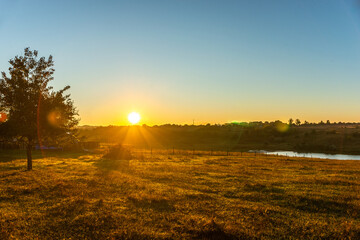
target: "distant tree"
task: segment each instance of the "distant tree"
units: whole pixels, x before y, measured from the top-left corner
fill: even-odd
[[[319,123],[319,125],[324,125],[325,123],[321,120]]]
[[[288,121],[288,124],[291,126],[293,123],[294,122],[292,118],[291,117]]]
[[[17,56],[10,60],[9,77],[3,71],[0,80],[0,110],[4,111],[8,116],[8,120],[0,124],[0,132],[2,136],[22,142],[26,144],[27,160],[27,169],[32,170],[32,149],[35,144],[50,143],[58,143],[67,140],[72,137],[75,131],[75,127],[78,123],[77,112],[69,95],[63,93],[71,87],[67,86],[59,91],[53,91],[51,86],[47,85],[53,78],[54,69],[53,67],[54,63],[51,55],[46,59],[43,57],[38,58],[38,51],[27,48],[24,51],[24,56]]]
[[[331,124],[329,120],[327,120],[326,123],[328,125],[330,125]]]
[[[305,120],[304,122],[304,126],[305,125],[309,124],[309,122]]]
[[[298,119],[296,119],[295,122],[296,125],[299,126],[301,125],[301,121]]]

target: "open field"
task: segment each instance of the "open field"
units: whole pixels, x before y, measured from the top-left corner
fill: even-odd
[[[127,164],[116,161],[104,161],[99,154],[86,155],[79,153],[54,153],[42,159],[39,152],[34,153],[34,171],[25,171],[25,161],[24,156],[11,151],[1,151],[0,156],[0,239],[185,239],[238,239],[360,239],[360,162],[278,157],[248,154],[225,156],[195,155],[183,153],[174,155],[163,152],[136,152],[136,157]]]

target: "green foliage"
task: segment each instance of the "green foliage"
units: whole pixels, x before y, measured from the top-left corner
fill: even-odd
[[[69,95],[63,93],[71,87],[67,86],[60,91],[54,91],[49,82],[53,80],[54,68],[54,63],[51,55],[46,59],[44,56],[39,58],[37,50],[31,51],[28,47],[24,51],[24,56],[17,56],[10,60],[9,77],[4,71],[0,80],[0,109],[8,114],[8,120],[0,125],[0,132],[3,137],[7,137],[16,138],[26,143],[28,147],[28,159],[31,158],[31,149],[34,144],[47,144],[67,140],[74,135],[75,127],[78,123],[77,112]]]

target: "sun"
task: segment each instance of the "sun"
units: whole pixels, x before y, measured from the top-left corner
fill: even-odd
[[[139,113],[135,112],[131,112],[128,116],[128,119],[130,123],[134,125],[135,124],[137,124],[140,120],[141,118]]]

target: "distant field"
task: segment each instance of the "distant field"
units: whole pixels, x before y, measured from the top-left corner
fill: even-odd
[[[199,152],[193,156],[191,152],[178,153],[139,151],[135,153],[135,159],[127,163],[103,160],[98,154],[83,155],[82,153],[53,153],[42,159],[40,152],[35,152],[34,171],[25,171],[25,155],[12,151],[1,151],[0,156],[0,239],[175,239],[321,239],[360,239],[360,161],[344,161],[292,158],[246,154],[214,156]]]

